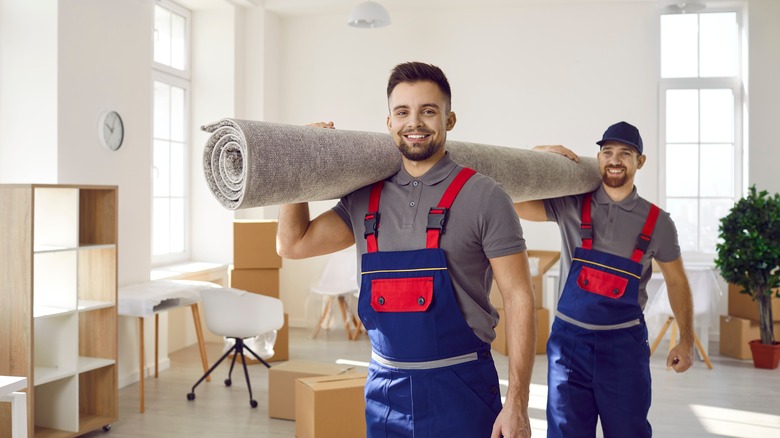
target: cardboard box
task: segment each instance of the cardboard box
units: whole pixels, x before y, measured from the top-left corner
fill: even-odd
[[[366,432],[364,387],[366,382],[366,373],[346,375],[314,377],[297,379],[295,388],[296,410],[296,438],[365,438]]]
[[[276,243],[277,221],[273,220],[235,220],[234,224],[233,237],[233,264],[236,269],[270,269],[282,267],[282,260],[276,251]]]
[[[279,269],[236,269],[233,265],[229,270],[229,279],[230,287],[276,298],[280,297],[280,278]]]
[[[728,313],[729,315],[754,321],[760,321],[758,303],[748,295],[740,293],[741,287],[733,284],[728,284]],[[771,300],[772,308],[773,321],[777,322],[780,321],[780,298],[775,297]]]
[[[722,315],[720,319],[720,354],[739,359],[752,359],[752,355],[750,347],[748,343],[753,340],[760,339],[760,329],[759,322],[743,318],[727,315]],[[775,334],[780,333],[780,322],[774,322],[774,328]]]
[[[546,354],[546,344],[549,337],[549,310],[545,308],[536,308],[537,325],[536,342],[536,348],[535,350],[537,354]],[[495,328],[496,337],[491,345],[492,350],[505,355],[508,355],[508,349],[505,325],[505,309],[497,309],[500,317],[498,324]]]
[[[295,420],[295,381],[299,378],[342,375],[355,372],[353,366],[319,362],[294,360],[274,365],[269,369],[268,376],[269,381],[268,388],[269,403],[268,411],[269,417],[282,419]]]
[[[286,312],[284,315],[284,324],[282,328],[278,330],[274,347],[274,355],[266,360],[268,362],[284,361],[289,360],[289,316]]]
[[[537,275],[532,276],[532,285],[534,290],[535,308],[543,308],[543,275],[560,259],[560,251],[527,250],[529,259],[534,258],[538,258],[538,266]],[[491,304],[497,309],[503,309],[503,301],[497,285],[494,279],[491,287],[490,296]]]

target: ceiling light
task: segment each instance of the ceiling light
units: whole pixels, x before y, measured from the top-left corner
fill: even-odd
[[[674,1],[669,4],[665,8],[667,12],[674,13],[694,13],[699,12],[706,8],[706,3],[702,0],[689,0],[687,1]]]
[[[351,12],[347,21],[347,24],[352,27],[361,28],[375,28],[387,26],[391,22],[389,12],[381,5],[371,1],[366,1],[357,5]]]

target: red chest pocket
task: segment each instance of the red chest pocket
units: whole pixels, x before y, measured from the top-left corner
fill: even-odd
[[[628,279],[617,275],[587,267],[583,267],[577,279],[577,283],[580,288],[588,292],[615,299],[622,297],[625,292],[628,283]]]
[[[433,292],[433,277],[420,277],[418,278],[401,278],[375,279],[371,281],[371,305],[374,310],[378,312],[423,312],[427,310],[432,302]]]

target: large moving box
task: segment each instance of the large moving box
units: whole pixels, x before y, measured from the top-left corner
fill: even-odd
[[[722,315],[720,319],[720,354],[739,359],[752,359],[752,353],[748,343],[753,340],[760,339],[760,329],[759,322],[734,316],[724,316]],[[774,322],[774,333],[780,333],[780,322]]]
[[[546,344],[549,337],[549,311],[545,308],[536,308],[537,325],[536,338],[536,346],[535,350],[537,354],[542,354],[546,353]],[[495,327],[496,337],[491,345],[492,350],[500,353],[506,355],[508,354],[508,349],[505,325],[505,309],[497,309],[500,318],[497,326]]]
[[[742,287],[730,284],[728,286],[728,315],[756,321],[760,321],[758,303],[752,299],[749,295],[740,293]],[[773,321],[780,321],[780,299],[774,297],[771,301],[772,309]]]
[[[229,274],[230,287],[276,298],[280,298],[280,274],[279,269],[235,269],[235,267],[230,267]]]
[[[282,328],[277,331],[274,347],[274,355],[266,360],[267,362],[284,361],[289,360],[289,316],[286,312],[284,315],[284,324]]]
[[[234,224],[233,237],[233,264],[235,269],[277,269],[282,267],[282,258],[276,253],[276,243],[277,221],[273,220],[235,220]]]
[[[527,250],[529,261],[532,265],[538,264],[538,269],[532,269],[532,274],[537,274],[532,276],[532,285],[534,290],[535,304],[536,308],[543,308],[543,275],[560,259],[560,251]],[[503,309],[503,301],[497,285],[494,279],[490,293],[490,300],[492,305],[497,309]],[[531,259],[537,259],[539,262],[535,262]]]
[[[366,432],[364,387],[366,382],[366,373],[300,378],[296,380],[295,396],[296,412],[296,438],[365,438]]]
[[[296,360],[274,365],[268,371],[268,395],[269,399],[268,408],[268,415],[273,418],[295,420],[295,381],[299,378],[341,375],[354,372],[354,367],[329,363]]]

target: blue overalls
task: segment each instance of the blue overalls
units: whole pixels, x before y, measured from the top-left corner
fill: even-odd
[[[649,213],[630,259],[592,249],[593,241],[593,230],[590,210],[592,194],[588,194],[583,199],[581,228],[582,246],[575,249],[571,266],[558,306],[547,348],[548,360],[548,401],[547,405],[548,437],[596,437],[597,418],[600,417],[605,438],[651,437],[652,430],[647,418],[651,400],[651,383],[646,326],[638,300],[642,270],[641,258],[647,249],[660,210],[653,204]]]
[[[365,392],[367,431],[368,438],[389,437],[439,438],[444,437],[483,438],[489,436],[501,406],[498,378],[488,344],[476,336],[465,320],[457,303],[447,267],[445,253],[439,246],[439,236],[443,234],[449,208],[462,187],[475,171],[463,168],[447,189],[438,207],[431,208],[428,217],[426,249],[384,252],[378,251],[376,236],[379,231],[379,203],[383,182],[376,183],[371,190],[366,225],[367,253],[362,255],[362,276],[359,303],[359,315],[369,335],[373,350]]]

